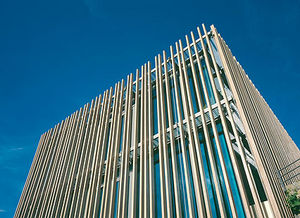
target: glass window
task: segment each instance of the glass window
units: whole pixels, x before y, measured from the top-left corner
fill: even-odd
[[[225,87],[223,88],[228,88],[229,90],[228,86],[229,88],[228,82],[226,76],[224,72],[221,72],[221,78],[223,83]]]
[[[189,58],[189,54],[187,49],[183,52],[184,56],[184,60],[187,60]]]
[[[122,116],[121,123],[121,128],[120,137],[119,152],[121,152],[122,148],[123,135],[124,123],[124,116]]]
[[[243,146],[247,149],[250,154],[251,152],[251,151],[248,143],[245,135],[242,135],[241,137]]]
[[[261,202],[266,201],[267,201],[267,198],[260,178],[257,170],[254,166],[250,164],[250,169],[251,167],[252,174],[254,178],[255,183],[257,188],[257,192],[258,191]]]
[[[191,51],[193,57],[195,55],[195,51],[194,46],[192,46],[190,47]]]
[[[210,38],[210,42],[212,46],[211,45],[213,53],[217,64],[220,66],[222,66],[222,64],[220,56],[218,50],[217,52],[217,48],[215,44],[215,40],[212,38]]]
[[[174,185],[173,173],[172,162],[171,149],[169,145],[168,147],[168,151],[169,161],[170,177],[171,194],[172,205],[173,213],[173,217],[176,217],[176,212],[175,208],[176,208],[175,204],[175,200]]]
[[[177,170],[179,182],[179,192],[180,200],[183,216],[184,217],[189,217],[188,204],[187,195],[187,191],[186,186],[184,169],[182,152],[181,147],[179,140],[176,140],[176,146],[177,164]]]
[[[229,199],[227,194],[227,190],[225,184],[223,173],[221,167],[221,165],[218,153],[217,154],[217,149],[214,136],[213,135],[212,127],[210,126],[209,128],[210,138],[212,146],[213,153],[216,165],[217,173],[219,182],[221,189],[221,191],[223,198],[225,208],[227,217],[232,217],[232,214],[230,208]]]
[[[199,135],[201,152],[205,174],[206,181],[208,192],[210,203],[211,208],[213,217],[220,217],[220,215],[217,198],[216,195],[215,185],[212,178],[212,174],[211,167],[208,156],[207,152],[207,148],[205,142],[202,131],[199,131]]]
[[[167,108],[167,98],[166,91],[165,80],[163,83],[163,93],[160,94],[163,94],[164,98],[165,113],[166,121],[166,128],[170,127],[169,126],[168,114],[169,112]]]
[[[157,100],[156,89],[154,86],[152,90],[152,94],[153,110],[152,118],[153,124],[153,133],[154,135],[158,133],[158,121],[157,106]]]
[[[114,205],[115,203],[114,210],[114,217],[116,218],[117,217],[117,213],[118,201],[119,187],[119,181],[116,182],[116,187],[115,200]]]
[[[176,100],[175,90],[174,83],[173,79],[171,77],[170,81],[171,97],[172,110],[173,122],[174,122],[173,124],[177,123],[178,121],[178,113],[176,105],[177,105]]]
[[[132,176],[133,178],[133,173],[132,162],[130,162],[129,169],[128,184],[127,183],[128,187],[127,202],[128,202],[127,211],[128,217],[132,217],[131,210],[132,205],[133,201],[132,192],[133,185],[133,181]]]
[[[100,190],[100,196],[98,208],[98,217],[100,217],[100,208],[102,199],[103,187],[101,187]]]
[[[210,79],[208,73],[207,67],[204,59],[201,59],[201,63],[204,76],[205,81],[207,88],[208,93],[211,105],[212,104],[216,103],[215,102],[215,99],[213,93],[212,87],[210,81]]]
[[[170,69],[171,71],[172,65],[171,61],[167,61],[167,69],[169,73]]]
[[[239,171],[241,175],[243,184],[244,184],[245,189],[247,197],[249,204],[250,205],[254,205],[255,202],[254,201],[251,191],[248,181],[243,165],[240,155],[236,151],[235,154],[237,161],[239,169]]]
[[[199,53],[202,49],[201,42],[200,41],[196,43],[196,46]]]
[[[161,203],[161,199],[160,178],[160,174],[159,157],[159,153],[157,149],[154,153],[154,169],[155,187],[155,217],[160,218],[158,217],[162,217]]]
[[[110,121],[108,125],[107,136],[106,140],[105,155],[105,161],[107,159],[108,151],[109,143],[110,131],[111,127],[111,123]]]
[[[188,150],[189,143],[187,139],[185,139],[186,147],[187,154],[188,166],[189,171],[190,175],[190,179],[191,187],[192,198],[195,210],[194,213],[195,211],[195,217],[198,217],[197,212],[197,205],[195,196],[194,185],[192,173],[191,160],[190,162],[189,148]]]
[[[136,207],[136,217],[139,217],[139,203],[140,187],[140,160],[138,157],[137,162],[137,167],[136,171],[137,169],[136,188],[135,203]]]
[[[227,146],[223,132],[223,129],[221,123],[219,123],[221,122],[217,123],[217,127],[219,135],[219,138],[224,159],[226,168],[228,175],[229,180],[232,191],[233,196],[237,211],[238,217],[245,217],[241,200],[238,187],[236,181],[232,165],[229,154]]]
[[[214,77],[214,80],[215,86],[217,90],[218,95],[220,102],[223,98],[223,96],[221,92],[221,89],[218,78],[216,77]]]
[[[199,112],[199,107],[198,102],[196,98],[196,86],[195,88],[192,72],[190,65],[187,69],[188,73],[189,83],[191,96],[193,105],[194,113]]]
[[[185,118],[183,108],[183,103],[181,93],[180,82],[180,78],[179,73],[176,74],[178,85],[178,92],[181,110],[182,118],[183,120]]]
[[[178,164],[177,170],[179,181],[179,194],[183,216],[184,217],[189,217],[188,203],[187,192],[187,188],[186,179],[188,179],[190,179],[191,191],[192,202],[193,206],[192,206],[194,209],[195,217],[198,217],[197,212],[197,207],[195,195],[194,186],[192,175],[192,170],[191,165],[188,148],[188,141],[186,138],[185,143],[186,141],[185,146],[187,158],[187,165],[189,176],[190,177],[186,178],[186,176],[184,170],[183,157],[181,144],[179,140],[176,140],[177,166]]]
[[[139,100],[139,104],[137,110],[138,108],[138,119],[136,123],[137,132],[138,140],[138,144],[141,140],[141,136],[140,131],[141,133],[140,129],[141,121],[141,97],[139,94],[138,102]]]
[[[195,67],[196,74],[198,85],[200,88],[200,96],[203,106],[202,104],[203,108],[206,108],[207,107],[204,93],[203,88],[202,81],[200,76],[199,67],[197,63],[196,62]]]

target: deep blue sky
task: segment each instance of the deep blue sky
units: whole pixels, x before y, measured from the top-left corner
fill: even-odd
[[[0,217],[12,217],[28,173],[40,135],[105,90],[150,59],[169,46],[202,23],[215,25],[239,61],[296,143],[300,144],[300,117],[295,115],[300,105],[300,93],[299,89],[300,75],[299,56],[300,46],[300,1],[271,1],[267,2],[246,0],[208,1],[159,1],[153,0],[145,2],[140,1],[76,0],[29,0],[25,1],[15,0],[5,0],[0,2],[0,115]]]

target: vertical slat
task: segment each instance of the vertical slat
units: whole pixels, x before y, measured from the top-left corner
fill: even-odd
[[[233,217],[237,217],[236,205],[235,204],[233,197],[231,185],[230,186],[229,180],[228,173],[226,168],[223,154],[218,133],[215,121],[210,104],[209,100],[207,103],[211,120],[212,127],[216,145],[221,165],[222,173],[223,171],[224,180],[228,197],[231,210]],[[219,102],[218,95],[218,94],[214,85],[214,82],[210,65],[206,49],[206,47],[204,43],[200,29],[201,28],[197,28],[200,40],[204,54],[205,61],[207,68],[208,73],[213,90],[214,96],[217,102],[218,100]]]
[[[61,167],[59,167],[61,164],[62,160],[64,156],[64,152],[67,144],[66,141],[68,138],[74,119],[75,114],[72,114],[65,128],[63,137],[57,145],[59,150],[54,160],[54,168],[51,169],[50,174],[50,178],[46,185],[43,189],[45,193],[45,197],[44,197],[42,202],[39,203],[39,206],[35,214],[45,216],[46,211],[53,205],[49,203],[49,198],[51,199],[52,194],[54,193],[57,180]]]
[[[99,126],[100,112],[102,96],[101,95],[97,98],[96,99],[94,109],[94,119],[91,125],[91,130],[89,140],[87,144],[88,149],[87,153],[86,158],[84,161],[83,172],[83,174],[79,189],[80,193],[78,198],[77,203],[75,214],[76,217],[82,217],[83,215],[83,211],[85,210],[85,206],[84,202],[86,201],[86,194],[88,191],[87,183],[88,183],[91,177],[91,171],[92,165],[91,167],[92,157],[93,153],[95,153],[94,148],[95,150],[95,144],[97,127]]]
[[[90,106],[89,104],[85,104],[84,112],[82,120],[82,125],[81,125],[78,139],[76,143],[76,152],[72,162],[71,172],[69,176],[67,184],[68,184],[67,189],[63,194],[64,194],[63,199],[62,197],[61,202],[62,206],[61,211],[56,211],[63,213],[59,216],[66,216],[69,212],[71,198],[71,194],[73,194],[75,182],[77,178],[77,170],[79,159],[80,156],[82,143],[85,137],[87,121],[88,117],[88,110]]]
[[[41,176],[41,171],[45,163],[45,159],[47,156],[49,152],[49,143],[50,143],[52,139],[54,134],[56,134],[57,130],[57,129],[59,125],[57,124],[49,133],[44,145],[44,150],[42,154],[41,159],[38,163],[37,168],[37,170],[34,176],[32,181],[32,185],[30,186],[25,199],[24,202],[23,206],[21,209],[20,213],[20,217],[24,217],[26,212],[27,212],[28,204],[33,201],[30,199],[32,198],[32,194],[36,189],[37,184],[40,177],[38,176]]]
[[[144,212],[143,217],[149,217],[149,191],[148,193],[149,187],[149,183],[148,179],[149,175],[148,166],[148,140],[149,142],[148,133],[148,125],[147,114],[149,106],[147,103],[148,97],[148,85],[147,81],[148,77],[148,71],[147,64],[144,64],[144,107],[143,114],[144,112],[143,119],[144,119],[143,126],[143,135],[142,140],[145,142],[141,145],[144,147],[143,154],[144,152],[144,174],[143,178],[144,186],[144,200],[143,198]]]
[[[50,129],[50,130],[43,134],[40,139],[35,156],[30,169],[29,172],[29,174],[27,178],[19,201],[18,204],[14,217],[19,217],[20,215],[20,210],[21,210],[29,190],[32,185],[31,185],[36,171],[45,147],[44,145],[50,133],[51,131],[52,133],[52,129]]]
[[[133,168],[133,186],[131,196],[133,197],[133,201],[131,209],[130,207],[132,218],[135,218],[136,216],[136,210],[138,198],[138,196],[136,196],[137,192],[137,159],[138,139],[138,134],[139,130],[137,126],[137,125],[139,121],[139,103],[140,105],[139,98],[139,70],[137,70],[136,73],[136,84],[135,103],[135,111],[134,115],[135,125],[133,129],[134,129],[133,149],[133,164],[132,162]]]
[[[67,152],[69,153],[69,156],[66,161],[67,165],[64,166],[64,170],[63,177],[61,180],[61,181],[63,185],[62,187],[58,189],[57,197],[55,198],[54,205],[48,213],[50,217],[53,217],[56,211],[60,211],[62,206],[62,203],[60,203],[64,197],[63,195],[65,192],[68,186],[68,183],[67,183],[72,167],[71,161],[75,154],[76,154],[75,150],[77,149],[75,148],[73,148],[74,143],[76,140],[80,129],[80,125],[82,125],[83,108],[82,107],[79,111],[79,114],[76,121],[76,127],[72,136],[73,136],[70,141],[69,150],[70,151],[71,149],[71,152]]]
[[[94,207],[94,203],[93,205],[90,204],[91,196],[94,193],[96,180],[97,162],[96,162],[100,156],[100,154],[99,154],[101,146],[100,146],[98,141],[100,136],[101,136],[101,129],[104,125],[103,126],[104,120],[103,122],[106,112],[106,108],[108,96],[108,91],[104,91],[103,99],[102,103],[98,102],[101,104],[101,108],[98,109],[101,110],[99,117],[99,121],[96,126],[96,132],[94,138],[94,147],[95,145],[94,151],[91,155],[91,174],[90,179],[87,181],[88,185],[87,183],[86,199],[85,203],[83,202],[85,208],[83,217],[86,217],[91,214],[92,208]]]
[[[122,116],[123,97],[124,93],[124,80],[122,80],[121,87],[118,104],[117,113],[118,119],[115,127],[117,131],[115,135],[113,145],[114,151],[112,159],[112,164],[110,167],[110,176],[111,174],[110,182],[111,187],[108,194],[110,195],[109,199],[110,201],[108,205],[108,217],[114,217],[115,200],[116,190],[116,186],[117,180],[116,182],[117,170],[117,165],[119,158],[120,137],[121,134]],[[129,80],[127,78],[127,84]]]
[[[111,190],[110,191],[111,180],[110,182],[111,176],[111,166],[113,163],[113,156],[115,149],[115,144],[114,144],[117,130],[118,112],[118,107],[119,105],[121,88],[123,88],[123,87],[119,82],[115,91],[114,100],[112,121],[111,126],[111,131],[109,141],[109,148],[107,156],[104,181],[103,192],[103,199],[101,202],[100,217],[106,217],[109,209],[110,198],[110,194]]]
[[[240,81],[237,83],[237,87],[239,91],[239,93],[242,97],[241,99],[247,111],[246,112],[246,116],[250,116],[252,117],[250,121],[249,121],[251,126],[250,127],[253,132],[254,128],[258,128],[258,131],[254,131],[257,133],[253,135],[255,141],[260,143],[261,147],[257,147],[261,153],[260,157],[264,164],[268,161],[267,160],[271,158],[270,153],[266,146],[267,144],[266,140],[263,135],[262,131],[259,128],[259,121],[258,121],[256,116],[254,116],[253,111],[254,109],[250,102],[248,92],[244,89],[240,89],[241,82],[237,76],[233,72],[233,77],[236,81]],[[272,176],[270,174],[270,170],[272,167],[273,163],[271,161],[266,168],[266,172],[268,176]],[[232,62],[233,68],[239,75],[238,67],[236,63]],[[272,189],[274,188],[273,183],[270,183],[270,188]],[[250,171],[252,178],[253,176],[251,170]],[[246,102],[245,99],[249,99]]]
[[[203,114],[204,108],[202,108],[203,103],[200,96],[199,87],[198,83],[195,69],[193,56],[187,34],[185,37],[186,39],[189,62],[190,65],[193,78],[196,89],[196,95],[198,103],[198,105],[201,104],[200,108],[202,116],[202,124],[203,126],[205,122],[206,124],[204,113]],[[201,180],[204,194],[205,206],[207,216],[210,217],[212,216],[212,212],[211,212],[209,196],[206,183],[202,181],[206,181],[203,165],[203,160],[200,149],[197,149],[197,153],[200,158],[201,173],[202,172],[201,176]],[[193,130],[195,138],[196,148],[200,148],[200,143],[197,135],[198,133],[194,130],[197,129],[195,122],[195,118],[193,114],[195,113],[191,100],[189,100],[189,105],[192,115],[192,120]],[[185,71],[185,76],[186,82],[189,92],[192,91],[191,88],[188,83],[187,72],[186,73]],[[182,46],[180,42],[181,48],[182,59],[183,57],[184,59],[183,53]],[[195,54],[197,51],[197,56],[198,54],[197,48],[194,48]],[[184,63],[184,70],[186,71],[186,67]],[[189,98],[191,99],[190,95]]]
[[[144,111],[145,105],[145,76],[146,72],[143,65],[141,68],[141,105],[140,114],[141,112],[140,121],[140,148],[139,152],[140,158],[140,185],[139,200],[139,204],[140,208],[139,211],[139,216],[140,218],[144,216],[144,208],[145,210],[144,199],[145,192],[144,185],[144,178],[145,174],[144,163],[145,156],[144,149],[145,145],[144,140],[144,129],[145,115]]]
[[[263,146],[265,150],[264,155],[266,155],[267,161],[268,159],[268,164],[271,169],[271,171],[269,171],[269,176],[271,177],[273,176],[272,180],[277,179],[273,174],[274,168],[276,168],[276,162],[274,162],[271,148],[267,145],[269,145],[269,140],[266,131],[262,128],[262,124],[260,119],[258,115],[257,116],[257,111],[256,106],[252,99],[252,94],[245,83],[243,81],[241,72],[239,68],[240,67],[237,62],[236,65],[238,70],[239,76],[238,78],[241,85],[243,84],[243,87],[247,89],[244,90],[248,93],[247,97],[249,98],[249,102],[247,102],[251,105],[252,111],[252,116],[255,117],[255,122],[256,122],[255,126],[259,129],[259,140],[263,140],[264,146]],[[276,188],[276,183],[275,185],[273,181],[272,183],[272,188],[276,190],[276,192],[274,193],[277,198],[278,203],[282,206],[282,202],[278,200],[280,194],[281,188],[282,187]]]
[[[33,195],[32,200],[29,201],[32,202],[30,206],[26,211],[25,215],[26,217],[30,217],[34,215],[33,213],[37,204],[38,201],[43,197],[42,194],[42,188],[47,181],[49,177],[48,173],[51,168],[53,165],[53,160],[55,156],[58,147],[56,144],[57,141],[60,140],[61,135],[64,130],[65,125],[65,121],[62,121],[57,131],[57,134],[53,137],[49,146],[51,151],[47,155],[45,163],[41,171],[40,177],[37,183],[37,185]]]
[[[47,138],[46,139],[44,146],[43,145],[44,149],[42,150],[44,150],[41,156],[41,160],[39,161],[37,166],[37,170],[34,176],[32,181],[32,185],[30,187],[28,191],[28,194],[25,199],[24,205],[21,211],[21,215],[19,216],[23,217],[25,212],[26,212],[26,208],[28,204],[28,201],[31,196],[31,195],[37,184],[37,179],[39,178],[42,167],[45,163],[45,158],[46,158],[49,151],[49,144],[52,138],[54,133],[56,133],[56,131],[57,125],[52,129],[50,130]]]
[[[162,129],[162,123],[161,104],[159,97],[160,99],[161,92],[159,84],[159,78],[161,69],[161,62],[160,57],[155,57],[155,61],[156,81],[156,86],[157,106],[157,110],[158,130],[158,141],[159,157],[160,177],[160,181],[161,209],[162,214],[161,214],[163,218],[168,217],[166,216],[170,214],[170,206],[169,201],[168,203],[166,199],[165,178],[164,157],[163,152]],[[155,202],[156,204],[159,202]]]
[[[105,103],[105,114],[103,120],[103,122],[100,129],[100,134],[97,141],[98,146],[100,151],[99,156],[96,156],[100,162],[96,161],[94,180],[96,180],[93,185],[93,190],[90,197],[89,206],[90,204],[89,216],[96,217],[100,215],[101,210],[101,206],[103,198],[103,188],[101,194],[101,187],[102,171],[104,164],[104,163],[106,156],[106,151],[107,153],[109,148],[108,137],[108,133],[109,129],[108,127],[109,123],[109,119],[111,112],[111,107],[113,92],[113,88],[111,87],[109,91],[109,94],[106,102]],[[100,198],[102,199],[100,204]]]
[[[53,186],[48,200],[43,202],[43,207],[46,207],[40,211],[42,212],[36,213],[39,214],[43,214],[41,215],[45,217],[49,216],[48,213],[54,206],[54,202],[52,201],[56,199],[56,196],[55,196],[59,188],[58,186],[59,186],[61,180],[62,172],[65,168],[66,155],[66,149],[69,148],[68,142],[69,142],[71,135],[71,131],[73,131],[73,128],[74,124],[76,121],[78,113],[78,111],[77,111],[72,115],[71,119],[71,123],[69,125],[68,131],[66,137],[66,139],[62,146],[63,146],[62,154],[60,156],[58,162],[58,171],[54,175],[55,178]]]
[[[129,87],[127,90],[127,96],[126,101],[127,99],[126,120],[126,127],[124,130],[124,134],[126,134],[126,137],[124,137],[124,147],[122,151],[122,161],[123,161],[122,165],[120,181],[120,187],[122,187],[122,189],[120,189],[119,197],[118,210],[118,217],[122,217],[127,218],[128,204],[127,198],[128,194],[128,189],[129,167],[129,157],[131,146],[131,142],[132,120],[132,92],[133,80],[133,76],[134,75],[130,74],[129,81]]]
[[[279,168],[279,164],[277,160],[279,155],[276,155],[275,154],[272,147],[271,137],[268,135],[270,134],[267,130],[263,121],[260,115],[259,109],[257,108],[257,104],[255,100],[252,98],[254,98],[254,94],[251,89],[250,91],[249,85],[249,81],[245,81],[243,77],[245,75],[238,62],[237,63],[239,67],[241,78],[241,80],[249,94],[249,99],[253,107],[254,111],[254,116],[256,116],[258,121],[258,125],[256,126],[260,126],[262,130],[262,137],[264,137],[266,141],[266,146],[269,152],[270,157],[269,155],[268,161],[269,159],[269,164],[273,164],[270,166],[274,169],[270,172],[270,176],[274,177],[270,180],[272,181],[274,189],[276,189],[276,192],[274,193],[277,197],[282,199],[278,203],[281,204],[282,209],[285,210],[285,213],[289,213],[287,206],[286,208],[285,199],[286,197],[282,189],[279,184],[274,182],[277,178],[277,175],[273,172],[276,172]],[[276,157],[277,156],[277,158],[273,158]]]
[[[160,112],[161,120],[160,124],[161,130],[160,136],[162,140],[162,146],[161,146],[163,154],[164,175],[165,177],[165,193],[166,199],[167,213],[168,217],[173,217],[173,211],[172,198],[171,194],[172,194],[171,188],[169,160],[168,148],[166,132],[167,132],[166,125],[166,115],[165,106],[166,108],[165,101],[165,95],[163,87],[162,70],[161,56],[159,54],[158,57],[158,77],[155,79],[158,80],[158,85],[159,95],[157,95],[157,97],[160,102],[159,106],[161,107],[158,109]],[[167,73],[165,70],[165,74]]]
[[[72,148],[72,143],[73,139],[75,136],[75,132],[78,128],[78,120],[79,120],[82,113],[82,108],[80,111],[76,111],[74,115],[74,119],[72,124],[72,128],[68,137],[66,144],[65,152],[59,167],[60,171],[59,170],[59,175],[56,176],[56,180],[55,191],[53,191],[48,204],[53,205],[43,212],[46,213],[42,216],[47,217],[51,216],[52,212],[56,209],[57,205],[57,203],[59,200],[60,192],[63,187],[66,187],[66,183],[64,182],[65,176],[66,173],[69,167],[68,168],[68,164],[70,161],[70,157],[72,152],[70,152],[70,148]]]
[[[176,44],[176,48],[178,55],[178,59],[180,79],[181,88],[182,92],[183,104],[187,126],[189,139],[189,146],[188,146],[190,153],[190,158],[192,169],[193,179],[195,192],[195,196],[197,204],[196,207],[198,211],[198,215],[204,217],[206,216],[205,209],[207,212],[207,216],[210,216],[211,212],[210,210],[207,190],[206,179],[204,174],[204,170],[202,156],[200,150],[200,146],[198,134],[195,119],[194,111],[191,96],[189,83],[188,79],[186,63],[185,59],[181,40],[179,40],[179,47],[177,42]],[[199,177],[201,181],[200,184]]]
[[[252,122],[251,126],[257,145],[258,143],[262,146],[257,147],[262,150],[259,152],[262,152],[260,157],[264,163],[264,164],[267,169],[266,173],[267,171],[268,178],[271,178],[270,182],[271,180],[270,186],[273,191],[273,196],[275,197],[279,207],[283,207],[282,206],[282,202],[279,201],[278,196],[278,190],[276,190],[275,184],[271,181],[273,181],[278,178],[271,174],[274,170],[274,163],[272,160],[272,156],[269,149],[267,140],[265,137],[264,132],[261,128],[259,119],[258,118],[255,114],[255,109],[253,103],[252,105],[251,97],[247,90],[243,85],[243,83],[240,77],[241,77],[241,73],[237,62],[234,59],[232,60],[233,64],[236,69],[236,75],[233,74],[236,80],[239,88],[241,87],[240,92],[244,99],[248,99],[243,103],[248,107],[248,112],[247,116],[251,116],[251,118],[250,122]],[[282,214],[287,214],[287,212],[283,212],[281,208],[280,210]]]
[[[169,127],[170,141],[171,157],[172,167],[173,181],[169,182],[173,182],[175,203],[175,210],[176,212],[175,217],[179,217],[178,218],[182,217],[182,211],[179,193],[179,183],[177,169],[178,165],[177,164],[176,150],[174,136],[174,128],[173,130],[174,124],[173,126],[174,121],[172,116],[173,115],[171,114],[176,112],[172,112],[171,98],[170,89],[169,74],[167,64],[166,53],[164,50],[163,53],[164,68],[165,76],[166,96],[167,103],[168,119]]]
[[[187,192],[187,196],[189,215],[191,218],[195,217],[194,206],[195,206],[192,199],[191,189],[191,182],[190,180],[191,176],[189,172],[187,154],[185,144],[185,134],[183,126],[183,122],[182,113],[180,105],[179,89],[180,89],[177,79],[177,70],[174,57],[173,48],[174,47],[170,46],[171,59],[172,63],[172,75],[174,82],[175,92],[175,96],[177,104],[176,105],[178,118],[178,122],[180,134],[180,143],[182,154],[184,170],[185,177],[185,181]],[[177,56],[178,58],[179,54],[177,51]],[[179,70],[181,66],[179,64]]]
[[[220,184],[219,185],[218,179],[216,163],[216,161],[213,154],[212,143],[211,144],[208,128],[203,106],[204,104],[201,99],[200,97],[199,88],[199,83],[196,76],[195,77],[195,73],[193,73],[193,77],[196,82],[195,81],[196,89],[196,93],[197,99],[199,103],[204,136],[210,163],[211,167],[212,174],[213,180],[215,187],[218,204],[221,216],[224,217],[226,216],[225,207],[224,202],[222,196]],[[205,82],[203,73],[200,60],[199,54],[197,49],[197,45],[194,49],[195,49],[196,59],[200,76],[205,97],[206,102],[209,108],[210,104],[210,100],[208,94],[207,88]],[[211,108],[210,111],[210,117],[212,121],[214,118],[211,112]]]
[[[106,212],[107,214],[106,208],[108,207],[107,203],[109,202],[108,196],[110,191],[108,186],[110,185],[109,176],[110,168],[113,150],[114,144],[113,146],[113,141],[116,128],[115,127],[117,119],[117,111],[119,96],[120,87],[120,83],[117,83],[115,87],[114,98],[112,112],[112,114],[109,137],[108,140],[107,157],[105,161],[105,156],[104,159],[105,162],[106,160],[105,168],[104,181],[103,185],[102,198],[100,209],[100,217],[106,217]]]
[[[148,97],[147,101],[148,107],[147,121],[148,125],[148,139],[149,139],[148,143],[148,147],[149,155],[148,153],[149,161],[149,193],[148,197],[149,205],[149,217],[151,218],[155,217],[155,208],[154,204],[155,192],[154,187],[155,183],[154,172],[154,163],[153,158],[154,160],[153,153],[153,109],[152,90],[151,69],[151,65],[149,61],[148,63],[147,73],[148,83]]]
[[[227,60],[228,56],[226,49],[223,49],[222,41],[220,40],[215,28],[214,27],[212,28],[216,37],[216,42],[224,68],[227,79],[229,83],[230,88],[234,95],[239,112],[247,135],[251,150],[254,156],[259,169],[259,171],[262,176],[262,180],[265,185],[265,189],[267,193],[267,195],[271,203],[272,209],[273,207],[274,212],[280,216],[280,211],[277,205],[277,203],[272,193],[271,187],[271,183],[269,183],[266,169],[264,168],[262,160],[258,150],[259,148],[255,146],[255,141],[254,137],[251,132],[250,127],[247,121],[246,114],[244,114],[248,111],[244,111],[241,103],[242,99],[240,99],[238,92],[238,87],[236,87],[231,73],[229,72],[233,72],[235,71],[230,71],[231,63],[228,59]]]
[[[70,217],[76,216],[76,207],[78,202],[77,201],[79,197],[80,188],[82,179],[84,178],[84,171],[85,159],[87,155],[89,147],[90,146],[88,146],[92,128],[94,121],[95,110],[95,106],[97,103],[96,101],[92,100],[91,105],[89,112],[89,116],[86,129],[84,140],[82,145],[82,149],[78,160],[79,162],[77,170],[77,178],[75,182],[75,185],[70,204],[70,210],[68,214]]]
[[[127,130],[129,110],[129,96],[130,90],[129,92],[130,81],[130,77],[128,74],[127,79],[126,91],[125,102],[124,118],[123,131],[122,135],[123,134],[122,138],[123,138],[122,144],[122,148],[120,152],[121,155],[120,156],[121,161],[120,162],[120,166],[119,173],[120,171],[119,182],[119,192],[117,202],[118,200],[117,207],[117,212],[116,216],[119,217],[121,213],[120,208],[122,202],[124,181],[125,156],[127,156],[125,154],[127,146],[126,139],[127,141]]]
[[[206,30],[204,26],[203,27],[207,43],[210,51],[211,51],[210,55],[211,55],[214,67],[221,90],[222,95],[225,101],[226,108],[233,131],[240,153],[241,158],[243,165],[244,171],[245,171],[253,198],[258,208],[258,214],[262,217],[262,208],[257,191],[253,182],[250,177],[250,173],[246,161],[245,152],[240,140],[232,114],[230,106],[228,100],[220,74],[212,49],[210,41]],[[227,144],[229,149],[233,166],[237,180],[243,202],[244,208],[247,216],[251,217],[249,205],[247,201],[245,186],[244,188],[243,185],[242,179],[239,171],[238,170],[237,161],[233,150],[231,141],[228,135],[228,127],[227,127],[223,111],[220,106],[218,106],[222,121],[222,125],[224,126],[224,132],[226,135],[227,140]],[[192,32],[193,45],[194,43],[194,48],[196,47],[195,40]]]

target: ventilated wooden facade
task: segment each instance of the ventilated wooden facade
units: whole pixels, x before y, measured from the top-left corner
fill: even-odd
[[[277,175],[278,170],[300,158],[299,150],[237,61],[224,41],[213,26],[208,33],[203,25],[203,33],[197,27],[197,37],[191,32],[191,36],[186,36],[184,43],[180,40],[170,50],[155,57],[155,63],[147,63],[137,70],[136,75],[130,74],[125,81],[120,82],[42,135],[18,205],[14,217],[256,217],[293,217],[290,209],[286,206],[284,193]],[[300,178],[294,177],[295,181]]]

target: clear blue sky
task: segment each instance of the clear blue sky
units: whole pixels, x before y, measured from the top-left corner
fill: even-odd
[[[296,143],[300,144],[300,117],[295,115],[300,105],[300,93],[299,89],[300,75],[300,42],[299,38],[300,28],[300,1],[261,1],[255,0],[199,1],[159,1],[153,0],[145,2],[135,0],[123,1],[93,0],[17,0],[11,1],[5,0],[0,2],[0,98],[1,102],[0,113],[0,217],[12,217],[22,190],[40,135],[105,90],[140,66],[176,41],[204,22],[207,26],[214,24],[225,40],[256,86],[260,91]]]

